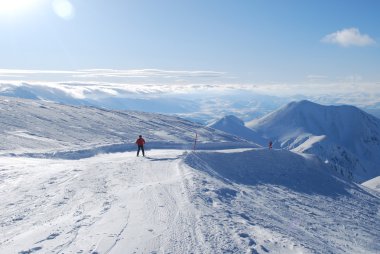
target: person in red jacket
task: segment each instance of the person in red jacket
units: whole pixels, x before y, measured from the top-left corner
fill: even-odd
[[[138,148],[137,152],[137,156],[139,156],[140,149],[142,152],[142,154],[145,158],[144,147],[145,141],[142,137],[142,135],[139,135],[139,138],[137,139],[135,143],[137,144]]]

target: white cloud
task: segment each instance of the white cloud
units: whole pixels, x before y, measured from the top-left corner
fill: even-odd
[[[40,80],[49,81],[65,81],[75,79],[87,80],[90,79],[106,81],[111,82],[123,80],[124,81],[138,81],[146,84],[150,82],[156,83],[165,82],[163,83],[171,82],[169,83],[176,82],[185,83],[192,82],[196,80],[200,80],[209,81],[213,79],[225,77],[225,73],[216,71],[204,70],[197,70],[193,71],[185,70],[171,70],[149,69],[126,69],[122,70],[114,69],[94,69],[72,70],[44,70],[22,69],[0,69],[0,77],[17,78],[15,77],[23,78],[27,81],[36,81]]]
[[[95,78],[100,77],[108,77],[131,78],[151,78],[155,77],[168,78],[212,78],[224,76],[224,72],[208,71],[175,71],[171,70],[149,69],[139,69],[125,70],[103,69],[87,69],[85,70],[80,70],[80,74],[74,76],[79,77]]]
[[[374,39],[372,39],[369,35],[363,34],[360,33],[359,29],[355,28],[348,28],[326,35],[321,41],[325,43],[337,44],[344,47],[355,46],[366,46],[371,45],[376,43]]]
[[[140,84],[97,82],[85,82],[81,81],[71,82],[4,82],[0,81],[0,94],[6,95],[13,94],[24,98],[29,94],[34,95],[44,100],[71,104],[75,103],[82,104],[88,102],[96,106],[124,109],[123,107],[141,110],[141,108],[147,109],[149,105],[151,111],[166,112],[167,104],[159,104],[167,100],[169,103],[176,101],[181,110],[189,105],[199,109],[184,112],[182,116],[193,118],[202,121],[207,118],[219,115],[232,114],[249,119],[256,117],[258,112],[268,113],[268,105],[278,106],[292,100],[309,99],[324,104],[347,104],[371,108],[380,113],[380,95],[378,83],[362,83],[358,84],[350,82],[328,83],[302,84],[209,84],[165,84],[161,85],[155,84]],[[182,101],[187,103],[181,105]]]
[[[246,96],[251,94],[270,95],[290,98],[297,95],[311,96],[309,98],[324,98],[328,96],[336,98],[341,98],[338,102],[347,102],[354,101],[356,105],[373,105],[380,102],[379,82],[366,83],[363,77],[357,74],[335,78],[326,76],[321,73],[311,74],[306,77],[309,82],[298,84],[274,83],[238,83],[216,82],[220,77],[225,79],[225,73],[213,71],[184,71],[149,69],[119,70],[109,69],[97,69],[66,71],[52,70],[32,70],[0,69],[0,91],[6,90],[10,87],[24,86],[38,93],[44,90],[43,94],[55,93],[78,99],[111,98],[156,98],[162,95],[177,96],[202,96],[217,97],[224,94],[238,94]],[[176,82],[177,78],[182,78],[187,82]]]

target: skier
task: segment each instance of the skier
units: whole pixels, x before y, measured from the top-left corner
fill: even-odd
[[[145,141],[142,137],[142,135],[139,135],[139,137],[136,141],[135,143],[137,144],[138,148],[137,152],[137,156],[139,156],[139,154],[140,150],[141,150],[144,157],[145,157],[144,148]]]
[[[273,145],[272,141],[269,141],[269,149],[272,149],[272,143]]]

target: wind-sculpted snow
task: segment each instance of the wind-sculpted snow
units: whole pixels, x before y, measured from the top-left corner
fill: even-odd
[[[133,111],[113,111],[89,107],[71,106],[39,101],[28,100],[0,97],[0,148],[2,154],[29,154],[35,157],[42,157],[54,154],[55,156],[72,154],[85,156],[104,151],[126,151],[131,149],[138,135],[142,134],[147,142],[147,147],[156,148],[160,145],[164,148],[184,148],[188,149],[193,147],[195,135],[198,134],[197,147],[217,147],[219,143],[229,146],[254,146],[245,141],[229,135],[177,117]]]
[[[354,183],[344,181],[315,157],[309,155],[305,156],[288,151],[258,149],[241,152],[201,152],[189,155],[186,159],[186,163],[191,167],[199,171],[201,175],[197,178],[198,188],[193,193],[198,204],[204,210],[212,211],[208,221],[210,225],[222,221],[228,231],[242,241],[246,242],[251,248],[250,253],[264,253],[268,252],[281,253],[378,253],[380,249],[380,233],[378,229],[380,225],[380,196],[369,192]]]
[[[343,175],[358,182],[364,181],[380,175],[380,119],[366,113],[353,106],[323,106],[307,101],[300,101],[291,103],[264,117],[250,122],[247,126],[257,131],[265,137],[274,141],[274,146],[317,155],[322,159],[327,161],[339,172]]]

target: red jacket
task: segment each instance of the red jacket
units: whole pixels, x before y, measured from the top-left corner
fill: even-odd
[[[135,143],[139,146],[143,146],[145,144],[145,140],[142,138],[138,138]]]

